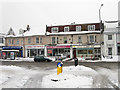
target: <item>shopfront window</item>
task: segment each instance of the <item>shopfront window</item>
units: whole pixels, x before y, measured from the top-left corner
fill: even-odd
[[[50,56],[55,56],[59,54],[64,54],[62,55],[67,57],[70,56],[70,48],[55,48],[53,49],[48,49],[47,51],[47,55]]]
[[[44,55],[44,49],[28,49],[28,54],[27,52],[28,55],[26,56],[33,57],[39,55]]]

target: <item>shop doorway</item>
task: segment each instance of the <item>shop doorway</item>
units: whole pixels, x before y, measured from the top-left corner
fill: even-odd
[[[73,49],[73,58],[76,58],[76,49]]]

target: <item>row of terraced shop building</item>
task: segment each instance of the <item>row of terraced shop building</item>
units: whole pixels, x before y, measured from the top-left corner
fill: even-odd
[[[73,23],[74,24],[66,25],[47,26],[46,25],[46,30],[45,34],[41,35],[42,34],[36,35],[25,35],[27,33],[31,32],[31,30],[27,32],[24,33],[24,35],[13,35],[9,35],[5,37],[5,46],[3,46],[3,50],[2,50],[7,56],[8,57],[10,56],[10,52],[13,51],[14,51],[16,56],[19,57],[33,57],[37,55],[42,55],[50,57],[54,57],[59,54],[61,54],[69,58],[76,58],[78,57],[86,59],[101,59],[102,56],[115,55],[119,54],[120,52],[119,50],[120,48],[119,46],[115,46],[117,47],[117,54],[110,50],[112,49],[109,47],[112,47],[115,52],[116,48],[115,50],[113,46],[108,47],[105,51],[104,45],[106,45],[104,41],[104,24],[96,23],[81,24],[77,24]],[[109,34],[108,38],[111,39],[111,36],[109,36],[113,34]],[[101,26],[101,30],[100,28]],[[118,42],[117,44],[119,44]],[[105,54],[106,53],[108,54]]]

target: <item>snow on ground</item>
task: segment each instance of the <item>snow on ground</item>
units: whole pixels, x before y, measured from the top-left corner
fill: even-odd
[[[36,73],[38,72],[31,70],[30,70],[23,68],[11,65],[12,66],[0,66],[0,74],[1,72],[0,77],[1,75],[0,80],[0,89],[3,88],[18,88],[23,86],[27,81],[30,77]]]
[[[0,59],[0,61],[26,61],[33,62],[34,60],[34,58],[26,58],[16,57],[15,60],[11,60],[10,58],[4,59]]]
[[[46,76],[43,78],[42,87],[45,88],[92,88],[92,84],[93,80],[92,77],[78,76],[71,74],[65,74],[64,73],[57,75],[58,74],[53,74]],[[59,81],[54,81],[57,80]]]
[[[63,67],[63,72],[61,74],[57,75],[57,72],[56,73],[45,76],[42,81],[42,87],[45,88],[92,88],[93,80],[92,76],[88,74],[90,73],[89,72],[93,74],[96,74],[97,72],[90,68],[83,66],[81,66],[77,65],[79,66],[74,67],[76,66]],[[54,69],[53,71],[57,71],[57,70],[58,69]]]
[[[118,69],[112,70],[104,68],[100,67],[102,68],[97,69],[98,73],[99,73],[103,76],[109,77],[108,78],[111,82],[117,86],[118,86]]]

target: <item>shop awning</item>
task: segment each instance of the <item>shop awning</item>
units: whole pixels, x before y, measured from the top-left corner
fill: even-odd
[[[19,50],[3,50],[1,51],[8,52],[19,52]]]

